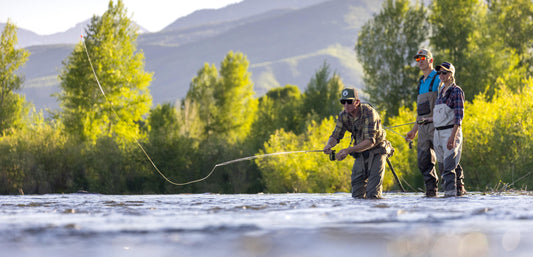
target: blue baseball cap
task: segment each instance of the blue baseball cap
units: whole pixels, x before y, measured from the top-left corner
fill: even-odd
[[[435,70],[438,71],[442,69],[443,70],[449,71],[454,74],[455,74],[455,68],[452,63],[446,62],[444,62],[440,65],[436,66]]]

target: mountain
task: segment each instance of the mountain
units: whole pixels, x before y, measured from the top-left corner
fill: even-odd
[[[324,62],[329,63],[331,70],[338,73],[346,86],[362,87],[362,70],[355,56],[354,47],[360,27],[380,9],[382,1],[368,0],[269,0],[247,0],[217,10],[199,11],[177,20],[158,33],[142,33],[137,40],[138,48],[144,52],[146,64],[144,69],[155,74],[150,88],[154,104],[173,102],[184,97],[189,88],[189,83],[205,63],[213,63],[218,67],[228,51],[238,51],[244,53],[249,61],[255,90],[258,97],[272,88],[292,84],[304,91],[311,78]],[[75,45],[69,44],[57,45],[35,45],[25,48],[32,52],[28,62],[20,71],[27,77],[22,92],[39,109],[57,109],[56,99],[49,95],[58,91],[57,72],[63,67],[61,63],[70,53]],[[264,7],[269,3],[270,8]]]
[[[239,3],[233,4],[228,7],[214,10],[212,9],[205,9],[197,11],[183,18],[177,20],[163,29],[163,31],[167,31],[177,29],[181,29],[199,26],[207,24],[211,24],[230,21],[234,21],[263,14],[272,10],[285,9],[298,9],[324,2],[328,0],[309,0],[305,1],[299,0],[271,0],[267,1],[263,0],[248,0]]]
[[[54,33],[49,35],[38,35],[38,34],[28,30],[20,28],[19,27],[17,31],[18,41],[18,47],[27,48],[25,47],[40,45],[65,44],[75,44],[79,42],[80,36],[85,33],[84,30],[90,22],[90,19],[85,20],[85,21],[78,23],[73,27],[63,32]],[[140,34],[149,32],[144,28],[139,25],[139,32]],[[0,23],[0,28],[4,29],[5,23]]]

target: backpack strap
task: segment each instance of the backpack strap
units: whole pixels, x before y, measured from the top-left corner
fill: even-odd
[[[433,90],[432,88],[436,78],[439,75],[435,75],[432,79],[429,87],[429,92],[432,92]],[[418,94],[420,94],[420,89],[424,75],[422,75],[419,79],[418,90]]]
[[[429,88],[429,92],[432,92],[433,88],[432,90],[436,77],[439,75],[436,74],[433,78],[430,84]]]
[[[417,94],[421,94],[418,92],[420,92],[420,88],[422,83],[422,81],[424,77],[424,75],[422,75],[419,79],[418,89],[417,90]]]

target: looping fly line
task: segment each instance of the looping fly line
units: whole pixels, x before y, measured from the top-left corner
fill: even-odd
[[[234,163],[249,160],[271,156],[301,153],[322,152],[322,150],[293,151],[272,153],[260,155],[256,155],[237,159],[217,164],[213,168],[205,177],[195,180],[190,181],[183,183],[177,183],[173,181],[168,178],[162,173],[141,144],[135,135],[133,138],[138,146],[152,166],[158,173],[162,177],[169,183],[178,186],[183,186],[191,184],[200,182],[205,180],[211,176],[217,167],[223,166]],[[113,107],[113,105],[108,99],[99,81],[91,60],[85,41],[82,34],[81,38],[84,48],[86,54],[92,71],[99,88],[106,101]],[[120,119],[120,117],[114,108],[111,108],[114,114]]]

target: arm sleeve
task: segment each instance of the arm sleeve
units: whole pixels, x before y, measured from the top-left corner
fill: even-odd
[[[342,112],[338,117],[336,123],[335,129],[334,130],[330,137],[331,137],[337,140],[337,142],[340,142],[343,137],[344,137],[346,130],[341,119],[342,119]]]
[[[453,99],[455,116],[454,123],[456,125],[461,125],[464,117],[464,94],[462,90],[458,88],[456,88],[453,92],[452,99]]]
[[[373,145],[374,144],[376,143],[376,140],[379,122],[379,118],[378,113],[372,110],[367,110],[365,113],[365,119],[363,131],[363,136],[362,140],[366,140],[367,139],[371,141]]]

